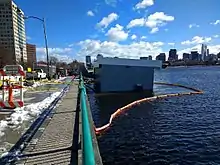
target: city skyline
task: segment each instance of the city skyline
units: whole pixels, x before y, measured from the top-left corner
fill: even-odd
[[[209,1],[205,0],[201,2],[197,0],[193,1],[188,0],[184,1],[183,0],[177,1],[171,0],[167,1],[165,6],[163,1],[143,0],[132,0],[129,4],[124,0],[88,1],[78,2],[68,1],[62,7],[56,1],[52,6],[48,1],[34,0],[31,2],[19,0],[14,1],[22,8],[26,15],[32,15],[46,18],[46,23],[48,35],[49,53],[63,60],[76,59],[84,61],[86,55],[90,55],[95,56],[100,53],[106,56],[113,56],[136,58],[143,56],[153,55],[153,59],[161,52],[168,53],[169,49],[176,48],[181,57],[184,52],[188,53],[193,50],[201,51],[201,44],[204,43],[208,45],[210,54],[220,52],[220,19],[218,14],[220,2],[216,0]],[[45,57],[44,48],[44,42],[40,23],[30,20],[26,22],[27,37],[27,41],[37,45],[37,51],[38,59]],[[41,8],[41,13],[37,7],[41,4],[45,4]],[[57,12],[58,8],[60,12]]]
[[[160,59],[161,57],[158,56],[162,56],[163,61],[164,61],[168,60],[167,61],[186,59],[190,59],[190,55],[192,54],[196,54],[198,55],[197,60],[201,61],[205,61],[211,57],[211,56],[215,55],[217,58],[217,54],[219,54],[220,52],[220,51],[216,53],[211,53],[210,55],[209,50],[209,49],[208,45],[204,44],[201,44],[201,48],[200,49],[202,51],[199,51],[199,49],[194,50],[193,49],[189,52],[183,52],[183,54],[179,54],[177,49],[170,49],[168,53],[161,52],[156,56],[156,60],[158,58]]]

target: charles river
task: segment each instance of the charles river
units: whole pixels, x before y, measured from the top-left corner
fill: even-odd
[[[160,164],[179,165],[211,165],[220,164],[220,67],[213,66],[209,67],[204,67],[187,67],[169,68],[155,71],[155,81],[160,82],[176,83],[200,89],[205,93],[201,95],[194,95],[169,98],[139,105],[123,113],[114,120],[111,128],[97,137],[98,139],[100,150],[104,164],[108,165],[112,164],[131,165],[135,164],[145,165],[149,164],[154,165]],[[135,100],[135,96],[123,96],[118,97],[114,96],[96,96],[90,92],[90,102],[96,126],[99,126],[107,122],[111,114],[118,108]],[[154,86],[155,95],[166,93],[181,92],[185,90],[176,87]]]

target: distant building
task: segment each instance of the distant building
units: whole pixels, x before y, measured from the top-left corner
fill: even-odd
[[[98,54],[97,56],[97,60],[104,57],[103,56],[102,54]]]
[[[211,56],[213,59],[213,61],[217,61],[218,59],[217,55],[213,54],[208,55]]]
[[[190,58],[190,54],[188,53],[183,53],[183,60],[189,60]]]
[[[150,60],[129,59],[121,58],[112,58],[104,57],[102,58],[98,58],[96,62],[94,62],[94,69],[95,79],[94,88],[97,93],[102,92],[117,92],[140,91],[147,91],[152,94],[153,93],[154,71],[155,68],[161,68],[162,66],[162,61]],[[130,81],[125,81],[125,80],[129,80]]]
[[[207,57],[206,61],[211,61],[209,62],[213,61],[217,61],[217,55],[213,54],[209,54]]]
[[[8,64],[23,64],[27,62],[26,40],[25,28],[24,21],[24,14],[21,9],[19,9],[15,3],[11,0],[1,0],[0,3],[0,35],[0,53],[1,63],[3,64],[7,63]]]
[[[86,64],[91,64],[91,56],[86,56]]]
[[[159,61],[165,62],[166,60],[166,54],[164,53],[160,53],[157,57],[156,55],[156,60],[161,60]]]
[[[13,56],[12,56],[11,52],[4,48],[5,47],[0,45],[0,68],[3,68],[5,65],[10,64],[14,64],[12,60]]]
[[[150,58],[146,57],[140,57],[140,60],[148,60]]]
[[[207,45],[203,44],[202,44],[201,49],[202,61],[205,61],[206,60],[207,52]]]
[[[202,59],[202,54],[199,54],[198,60],[200,61],[204,61]]]
[[[194,61],[198,61],[199,59],[199,55],[198,51],[191,51],[190,58],[190,60]]]
[[[179,60],[178,59],[178,54],[176,54],[175,57],[175,61]]]
[[[28,67],[33,69],[34,63],[38,62],[36,60],[36,45],[28,44],[27,42],[26,46],[27,52],[27,67]]]
[[[176,49],[170,49],[169,54],[168,61],[173,61],[178,60],[177,51]]]
[[[148,58],[150,60],[152,60],[152,56],[150,54]]]
[[[91,56],[86,56],[86,66],[89,70],[92,66]]]

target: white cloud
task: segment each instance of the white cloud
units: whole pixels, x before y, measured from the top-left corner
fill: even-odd
[[[86,55],[90,55],[94,59],[99,53],[109,57],[115,57],[115,56],[123,58],[134,58],[138,59],[139,57],[144,56],[152,55],[154,60],[158,54],[162,52],[166,52],[167,51],[162,49],[164,44],[163,42],[146,42],[142,41],[138,42],[134,42],[130,44],[121,44],[116,42],[112,42],[96,40],[91,40],[87,39],[78,43],[81,48],[77,54],[77,60],[81,58],[81,61],[85,61],[85,57]],[[182,54],[185,53],[189,53],[192,51],[198,51],[200,54],[201,48],[201,44],[196,44],[195,46],[189,47],[186,49],[178,50],[178,54],[180,58],[182,58]],[[208,47],[211,53],[217,54],[220,50],[220,45],[209,45]],[[169,45],[173,45],[175,43],[168,43]],[[168,56],[168,53],[165,54]]]
[[[210,37],[204,37],[197,36],[193,37],[191,40],[187,40],[180,43],[183,45],[189,45],[198,44],[207,43],[211,41],[213,39]]]
[[[142,36],[141,39],[146,39],[147,37],[146,36]]]
[[[146,22],[146,26],[152,28],[159,26],[165,25],[168,21],[169,22],[174,21],[174,17],[172,16],[170,16],[163,13],[165,12],[157,12],[153,14],[152,14],[149,16],[148,17]]]
[[[191,24],[190,23],[189,28],[197,27],[201,27],[199,25],[195,24]]]
[[[131,20],[127,26],[127,28],[130,28],[138,26],[144,26],[145,22],[145,19],[143,18],[139,18],[141,19],[137,19]]]
[[[106,17],[102,18],[102,20],[96,25],[101,28],[104,27],[102,28],[107,28],[109,25],[110,24],[114,21],[116,21],[119,17],[116,13],[112,13],[110,14]]]
[[[127,26],[127,28],[130,28],[140,26],[145,26],[151,28],[151,33],[155,33],[155,32],[159,31],[159,27],[162,26],[166,25],[168,21],[169,22],[175,21],[174,20],[175,18],[173,16],[167,15],[163,12],[157,12],[153,14],[152,14],[147,17],[147,19],[142,18],[131,20]]]
[[[173,46],[176,44],[174,43],[168,43],[168,45]]]
[[[27,41],[28,40],[31,40],[31,37],[30,36],[26,36]]]
[[[220,24],[220,20],[215,20],[217,21],[211,23],[209,24],[215,25]]]
[[[123,26],[122,26],[118,24],[114,27],[111,27],[106,34],[106,36],[108,36],[110,40],[110,41],[114,41],[116,42],[126,40],[128,37],[128,33],[127,33],[123,30]]]
[[[133,40],[137,39],[137,37],[134,33],[131,37],[132,41]]]
[[[48,48],[48,50],[50,54],[57,53],[67,53],[72,51],[72,48]],[[36,48],[37,52],[45,53],[45,51],[46,53],[45,48]]]
[[[162,42],[143,42],[145,41],[136,42],[129,44],[120,44],[116,42],[112,42],[104,41],[102,42],[98,40],[84,40],[86,41],[82,41],[78,44],[81,46],[81,50],[78,52],[77,56],[81,58],[83,58],[87,55],[92,55],[90,56],[96,57],[97,54],[102,54],[105,56],[115,57],[115,56],[127,58],[138,58],[142,56],[146,56],[151,55],[155,58],[160,52],[164,52],[162,50],[162,46],[165,44]]]
[[[94,15],[93,11],[89,10],[87,13],[88,16],[94,16]]]
[[[165,29],[163,30],[167,32],[168,30],[169,29]]]
[[[153,34],[158,32],[159,30],[159,28],[157,27],[155,27],[151,29],[150,33]]]
[[[145,9],[146,7],[154,5],[154,0],[142,0],[142,1],[138,3],[135,5],[135,9]]]
[[[151,28],[151,33],[155,33],[160,30],[159,29],[158,27],[166,25],[167,21],[168,22],[174,21],[174,17],[172,16],[167,15],[162,12],[157,12],[153,14],[150,15],[150,17],[149,15],[145,24],[147,27]]]
[[[218,35],[213,35],[214,38],[218,38],[220,36]]]
[[[210,45],[212,46],[208,46],[210,53],[216,54],[220,52],[220,45]]]
[[[113,6],[111,7],[116,7],[117,3],[117,0],[105,0],[105,3],[108,5]]]
[[[71,56],[73,52],[73,49],[68,47],[69,48],[48,48],[49,54],[49,56],[53,56],[57,58],[61,61],[63,62],[67,62],[67,63],[72,61],[74,59]],[[36,49],[37,53],[37,57],[39,61],[40,60],[46,61],[46,52],[45,48],[38,48]]]

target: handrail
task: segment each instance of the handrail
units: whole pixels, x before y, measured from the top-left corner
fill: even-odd
[[[82,146],[83,154],[83,165],[95,165],[95,159],[93,146],[92,142],[91,129],[88,116],[87,102],[86,99],[86,88],[85,88],[82,76],[82,73],[80,76],[80,82],[79,86],[80,90],[80,104],[82,115],[82,136],[83,148]]]

